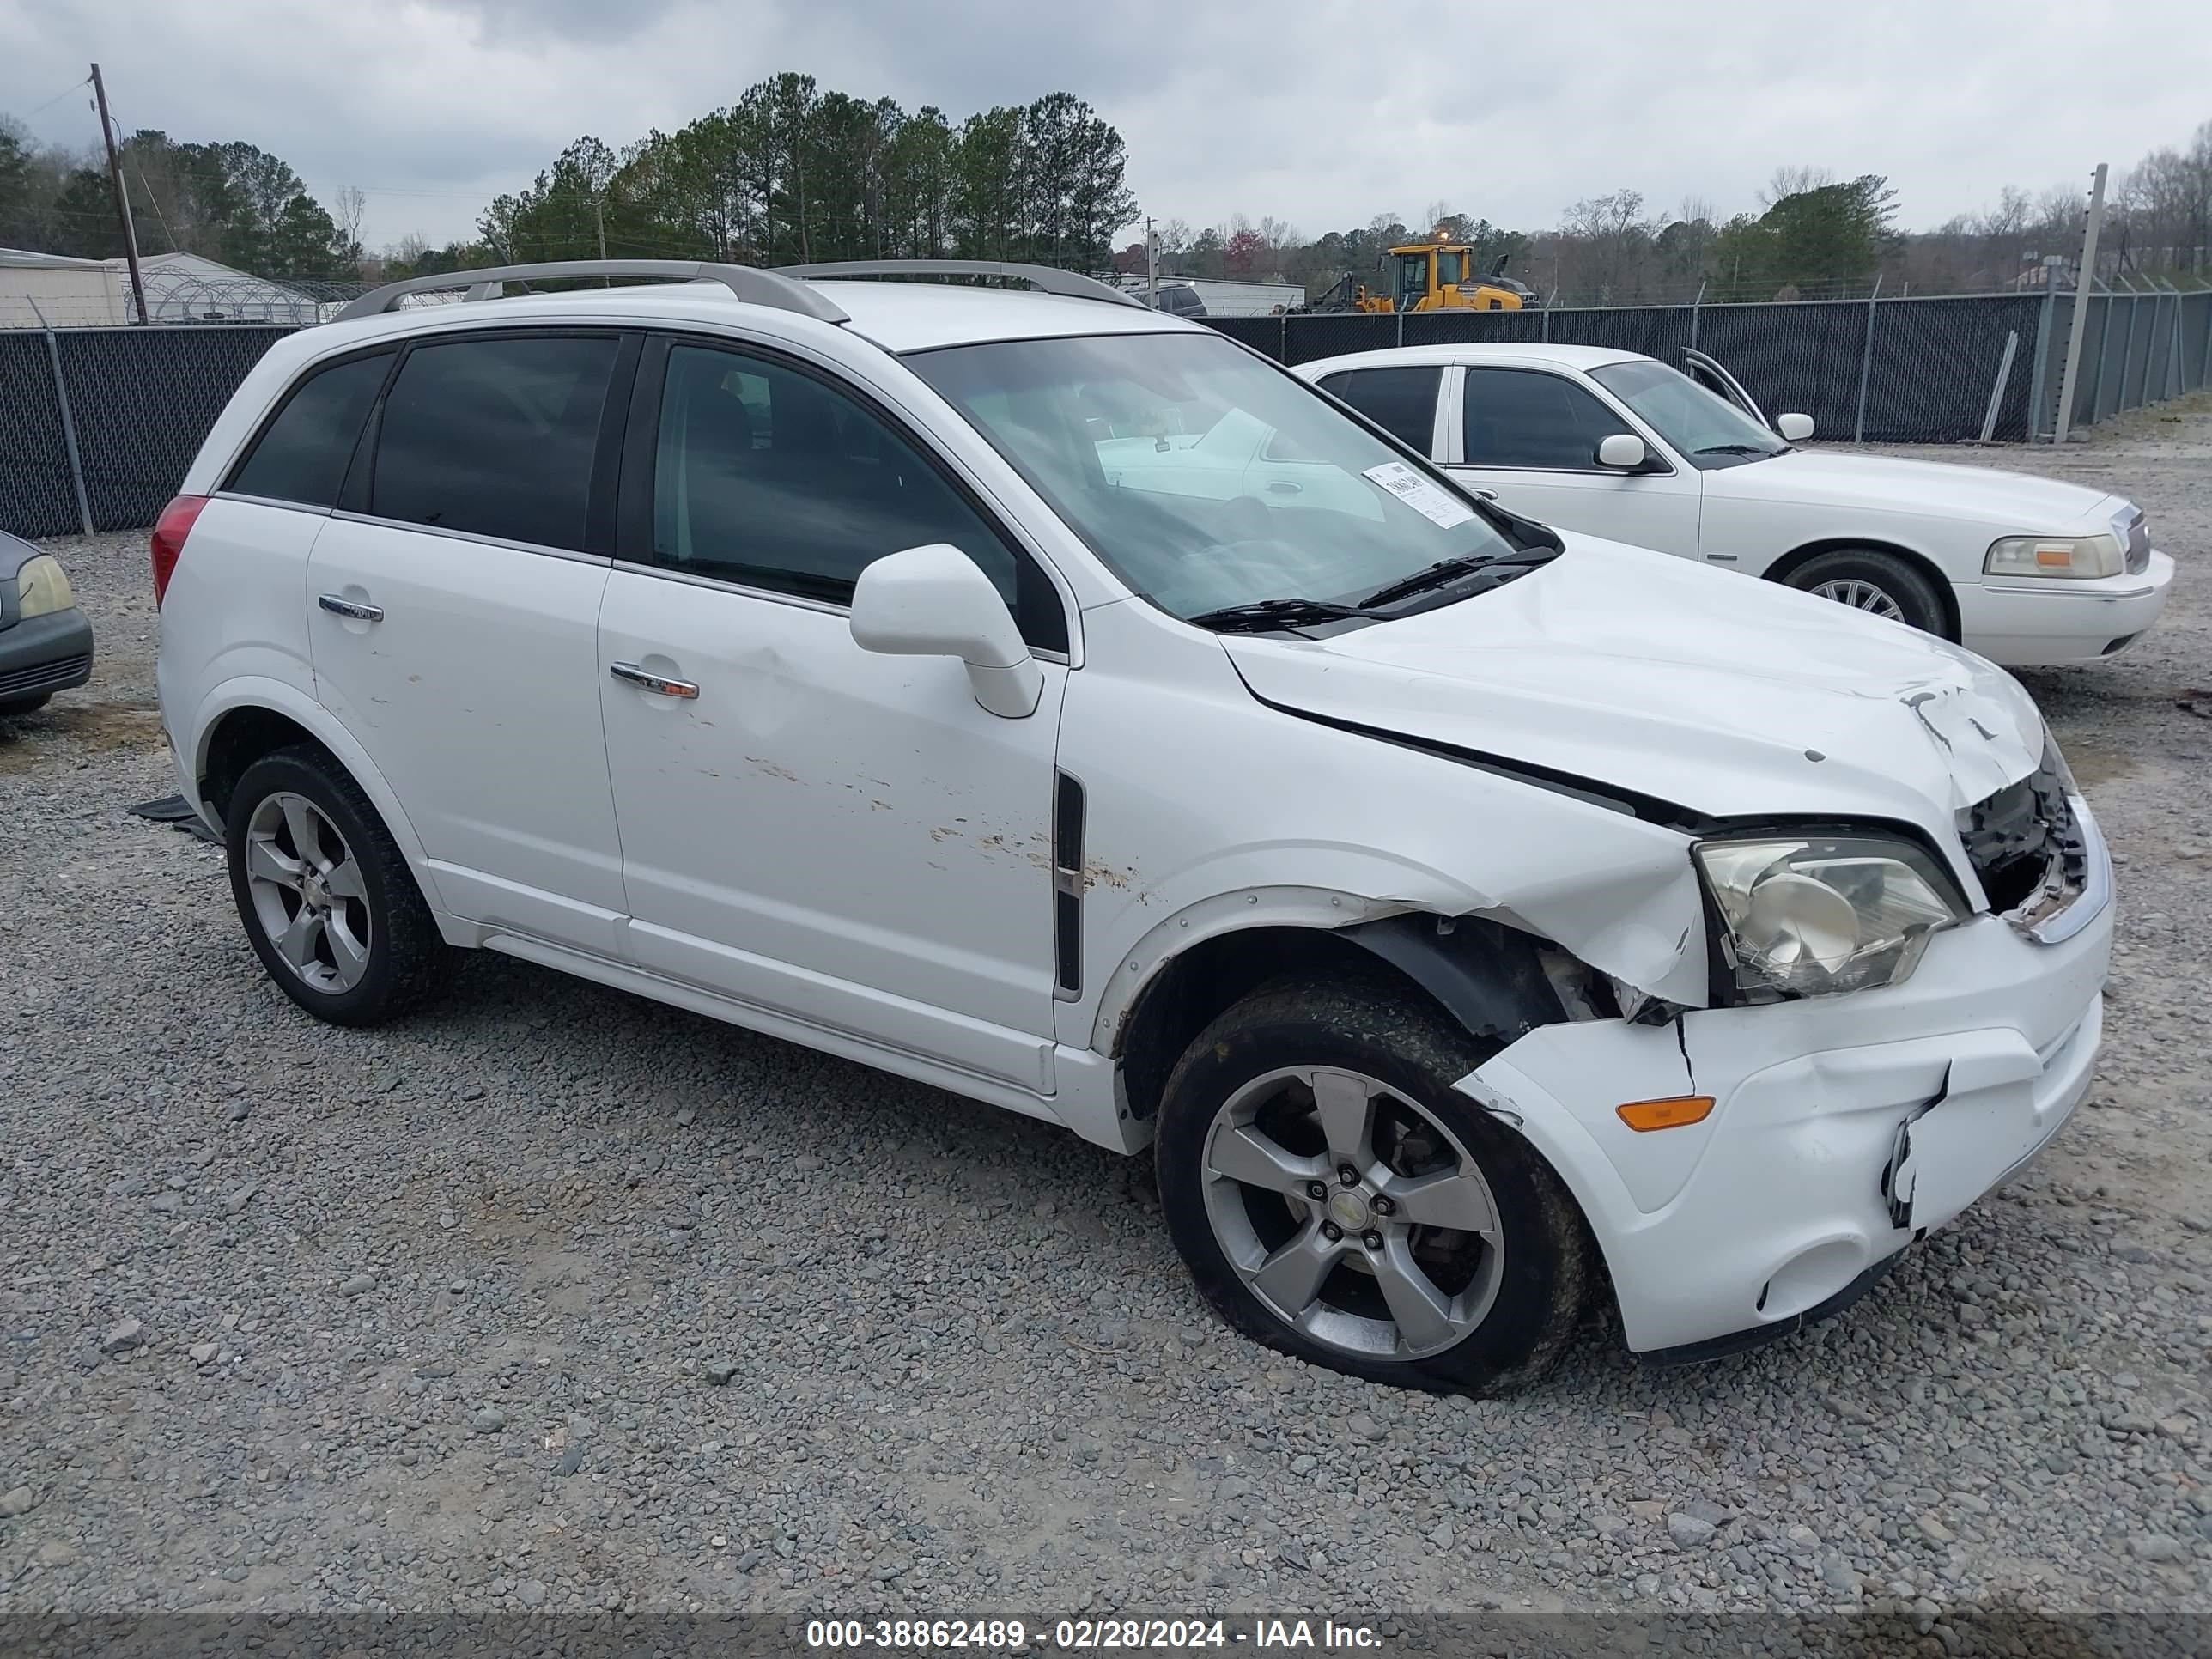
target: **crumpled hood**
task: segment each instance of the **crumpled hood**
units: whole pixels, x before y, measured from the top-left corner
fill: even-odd
[[[1996,533],[2052,534],[2078,527],[2103,529],[2120,504],[2116,497],[2077,484],[1985,468],[1887,456],[1800,449],[1765,460],[1704,474],[1704,487],[1708,495],[1899,512],[1985,524]]]
[[[1598,538],[1567,534],[1565,555],[1505,586],[1437,609],[1313,642],[1224,635],[1222,642],[1252,692],[1270,703],[1337,721],[1434,741],[1645,794],[1714,817],[1800,815],[1911,821],[1950,846],[1956,811],[2029,775],[2040,763],[2045,731],[2031,697],[2009,674],[1957,646],[1794,590]]]

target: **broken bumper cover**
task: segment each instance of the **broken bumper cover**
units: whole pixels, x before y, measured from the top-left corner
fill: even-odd
[[[1896,1255],[2025,1166],[2060,1129],[2089,1088],[2101,1036],[2101,996],[2114,921],[2108,886],[2077,902],[2081,922],[2056,943],[2036,942],[1999,917],[1984,915],[1935,938],[1914,976],[1900,986],[1765,1006],[1689,1012],[1674,1030],[1637,1030],[1607,1021],[1550,1025],[1528,1034],[1460,1083],[1460,1089],[1518,1125],[1575,1193],[1607,1262],[1631,1350],[1725,1352],[1839,1310]],[[1677,1091],[1712,1096],[1716,1109],[1700,1124],[1638,1134],[1614,1115],[1617,1104]],[[2105,851],[2085,814],[2098,865]]]

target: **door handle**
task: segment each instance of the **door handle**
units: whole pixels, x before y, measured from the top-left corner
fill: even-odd
[[[371,604],[352,601],[336,594],[325,593],[319,597],[318,605],[325,611],[341,617],[371,623],[381,621],[385,614],[382,608]]]
[[[696,699],[700,693],[696,683],[667,678],[653,674],[632,663],[617,661],[610,664],[609,672],[612,678],[657,695],[685,700]]]
[[[1267,488],[1272,494],[1285,495],[1295,495],[1303,492],[1303,485],[1294,482],[1277,480],[1268,483]]]

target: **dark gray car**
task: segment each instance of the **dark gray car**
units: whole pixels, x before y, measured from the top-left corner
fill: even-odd
[[[57,558],[27,541],[0,532],[0,716],[23,714],[43,706],[54,692],[84,684],[90,677],[94,647],[90,623],[76,605],[68,579]]]

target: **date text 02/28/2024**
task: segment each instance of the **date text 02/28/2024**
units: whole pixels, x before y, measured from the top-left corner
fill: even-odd
[[[1012,1652],[1038,1646],[1065,1651],[1247,1648],[1261,1650],[1310,1649],[1371,1650],[1382,1645],[1380,1634],[1369,1626],[1301,1618],[1254,1618],[1235,1621],[1216,1619],[1106,1619],[1062,1620],[1034,1625],[1012,1620],[817,1620],[805,1626],[806,1644],[812,1649],[875,1649],[935,1650],[963,1648]]]

